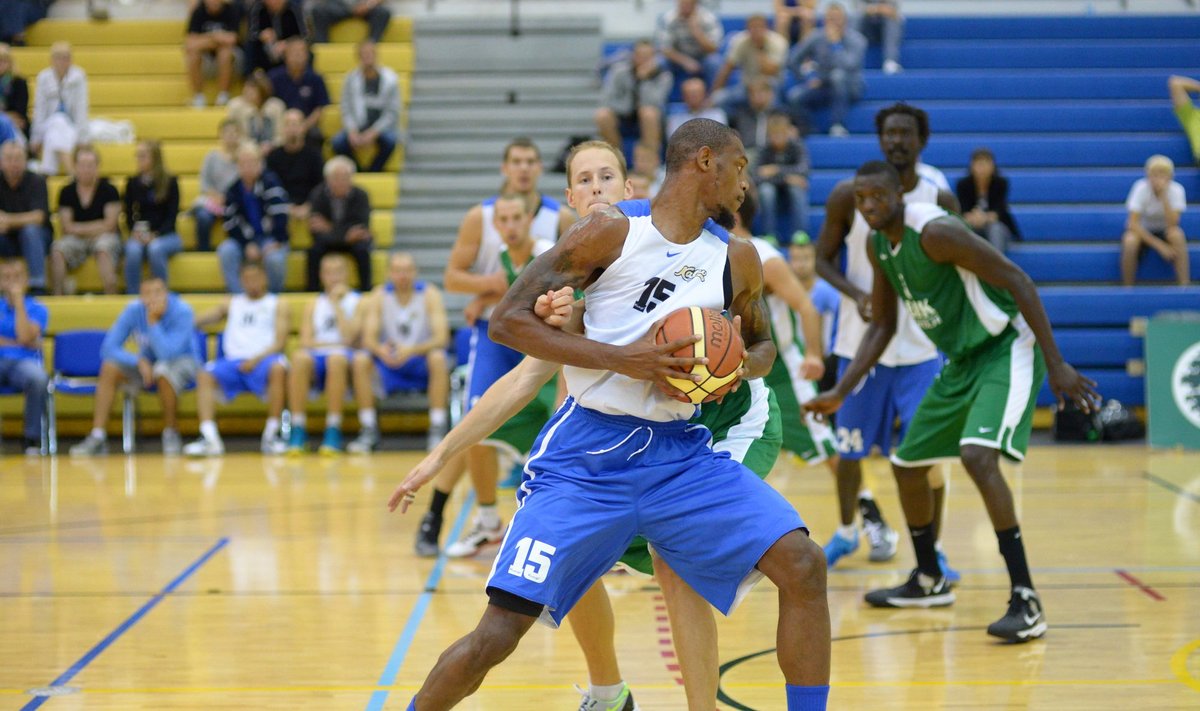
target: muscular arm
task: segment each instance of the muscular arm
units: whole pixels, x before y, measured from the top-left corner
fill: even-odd
[[[449,328],[441,293],[436,287],[429,285],[426,292],[425,302],[428,321],[430,325],[431,337],[425,341],[417,344],[413,347],[413,353],[423,355],[435,350],[445,349],[449,340]]]
[[[834,188],[826,202],[826,214],[816,246],[816,268],[818,275],[839,291],[860,304],[860,314],[868,303],[869,295],[850,282],[843,274],[837,264],[841,249],[854,222],[855,210],[852,181],[846,180],[841,182]]]
[[[748,355],[743,365],[745,378],[756,378],[765,376],[773,365],[777,352],[771,333],[770,321],[764,299],[762,266],[756,251],[749,243],[738,240],[730,240],[729,248],[734,294],[730,310],[731,314],[741,317],[741,334]]]
[[[877,363],[896,331],[898,302],[897,295],[880,268],[875,254],[868,251],[874,270],[872,297],[872,308],[874,316],[854,357],[843,375],[834,387],[832,393],[839,403],[852,391],[873,366]],[[828,412],[833,410],[817,410]]]
[[[939,190],[937,204],[944,209],[955,214],[961,214],[961,206],[956,195],[946,190]]]
[[[765,284],[769,292],[779,297],[794,311],[799,315],[805,346],[805,358],[812,357],[819,361],[823,358],[822,345],[822,325],[821,318],[808,293],[795,275],[782,259],[772,259],[763,264],[763,275]]]
[[[469,210],[460,224],[457,238],[448,261],[444,276],[444,286],[448,292],[478,294],[496,292],[498,284],[497,275],[481,275],[473,274],[469,271],[477,257],[482,238],[483,226],[482,206],[476,205]]]

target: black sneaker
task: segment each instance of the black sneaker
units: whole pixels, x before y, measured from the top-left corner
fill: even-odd
[[[883,520],[881,512],[876,502],[871,498],[860,497],[857,502],[858,508],[864,522],[869,522],[881,525],[886,525]]]
[[[438,540],[442,524],[442,518],[429,511],[422,517],[418,533],[415,542],[415,552],[418,557],[435,557],[440,553]]]
[[[1039,595],[1035,590],[1022,586],[1015,586],[1010,597],[1008,611],[1002,618],[987,627],[987,634],[1015,643],[1024,643],[1044,636],[1047,630],[1047,624]]]
[[[866,594],[864,598],[867,603],[875,607],[914,608],[925,608],[949,606],[955,602],[955,596],[943,576],[935,579],[914,569],[905,583],[897,587],[872,591]]]

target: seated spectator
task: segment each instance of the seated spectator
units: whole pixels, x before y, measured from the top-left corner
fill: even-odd
[[[811,111],[828,107],[831,113],[830,136],[848,136],[844,123],[852,103],[860,98],[865,88],[862,78],[863,60],[866,48],[866,39],[855,30],[847,27],[846,8],[839,2],[833,2],[826,8],[824,26],[821,31],[814,32],[794,48],[789,58],[789,67],[800,83],[788,91],[788,99],[797,115],[797,122],[806,133],[812,128]]]
[[[237,165],[238,179],[227,190],[225,198],[224,228],[228,238],[218,246],[217,253],[227,289],[232,294],[241,294],[240,274],[242,262],[262,262],[265,266],[271,292],[278,293],[283,290],[286,276],[289,235],[288,229],[289,213],[288,196],[275,175],[263,170],[263,160],[253,143],[247,143],[237,150]]]
[[[308,45],[298,40],[288,42],[285,52],[285,64],[272,70],[268,73],[275,94],[287,108],[299,110],[304,117],[304,126],[307,140],[319,146],[324,142],[319,124],[324,108],[330,101],[324,79],[311,68]]]
[[[241,96],[233,98],[228,105],[228,118],[237,122],[243,137],[258,144],[262,153],[266,155],[272,148],[281,144],[283,140],[282,130],[283,118],[286,107],[280,99],[274,97],[271,82],[264,72],[256,71],[245,79]]]
[[[28,455],[39,455],[41,450],[41,431],[46,402],[47,375],[42,360],[42,337],[48,325],[48,312],[45,306],[28,294],[28,272],[24,261],[14,259],[0,262],[0,385],[19,389],[24,395],[23,451]]]
[[[218,219],[223,217],[225,209],[225,193],[237,179],[236,153],[243,139],[238,123],[229,117],[219,124],[219,145],[207,153],[202,164],[199,177],[199,193],[191,209],[195,223],[196,247],[197,251],[211,251],[211,232]]]
[[[1123,285],[1134,284],[1138,263],[1147,248],[1155,250],[1166,261],[1175,267],[1177,283],[1186,286],[1189,282],[1189,257],[1185,234],[1180,226],[1180,216],[1186,209],[1186,197],[1184,187],[1174,180],[1174,164],[1167,156],[1155,155],[1146,160],[1145,177],[1135,182],[1127,198],[1126,207],[1129,214],[1125,232],[1122,238],[1121,269]]]
[[[73,173],[71,156],[77,144],[87,142],[89,104],[87,76],[82,69],[72,64],[70,44],[56,41],[51,48],[51,65],[39,72],[36,82],[35,106],[30,135],[32,153],[39,156],[41,174],[56,175],[60,169],[67,174]]]
[[[290,212],[293,219],[307,220],[309,212],[309,198],[315,189],[323,180],[324,161],[319,148],[306,142],[303,115],[299,110],[286,111],[283,117],[283,143],[267,154],[267,169],[278,177],[289,197],[292,206]]]
[[[361,290],[370,290],[372,283],[372,267],[371,260],[372,236],[369,230],[371,211],[368,194],[361,188],[353,184],[354,164],[343,156],[335,156],[326,163],[323,171],[325,181],[314,189],[308,200],[311,210],[308,220],[313,243],[308,256],[308,290],[315,291],[318,285],[319,268],[326,254],[333,252],[349,253],[356,262]]]
[[[286,45],[291,40],[306,40],[307,26],[299,7],[299,3],[293,3],[288,0],[255,0],[250,9],[247,33],[248,37],[245,50],[246,60],[245,74],[249,74],[256,70],[268,71],[283,64]]]
[[[374,400],[402,391],[428,392],[430,425],[429,440],[435,444],[444,436],[448,426],[449,375],[445,349],[449,341],[449,329],[441,292],[436,286],[417,278],[417,266],[411,254],[393,251],[388,260],[389,280],[375,289],[371,298],[365,304],[362,350],[355,352],[352,364],[356,394],[363,397],[359,404],[360,435],[346,447],[349,452],[369,453],[378,446],[380,439]]]
[[[724,124],[728,124],[728,119],[726,113],[723,109],[712,106],[703,80],[698,78],[684,80],[681,89],[684,109],[680,111],[673,111],[668,115],[666,135],[667,139],[683,124],[692,119],[701,118],[709,119]]]
[[[766,144],[767,124],[769,116],[776,108],[776,91],[769,81],[763,77],[750,82],[747,87],[747,104],[736,111],[732,116],[731,125],[739,134],[745,148],[749,150]]]
[[[661,156],[659,151],[650,147],[643,143],[637,143],[634,148],[634,157],[631,175],[643,177],[647,182],[648,197],[656,196],[665,179],[665,168],[662,164]]]
[[[712,82],[721,64],[719,49],[723,36],[723,28],[718,17],[706,8],[698,6],[698,0],[677,0],[677,6],[658,17],[656,35],[657,48],[666,60],[677,84],[688,78],[701,77],[707,86]]]
[[[788,42],[783,36],[769,29],[765,15],[755,14],[747,18],[745,30],[734,35],[729,44],[723,64],[714,81],[712,88],[715,103],[722,105],[730,112],[747,103],[747,88],[752,81],[765,80],[773,85],[779,81],[788,56]],[[734,69],[740,70],[740,84],[727,86]]]
[[[28,267],[30,286],[35,293],[44,293],[46,285],[46,269],[45,258],[50,246],[51,236],[47,188],[43,177],[28,170],[25,148],[15,141],[10,141],[0,146],[0,258],[21,257]]]
[[[69,449],[72,457],[107,454],[106,426],[112,404],[119,389],[156,390],[160,402],[163,427],[161,435],[163,454],[179,455],[183,446],[177,427],[178,396],[194,382],[198,367],[193,309],[177,295],[170,293],[162,279],[153,277],[140,284],[139,297],[125,308],[105,337],[101,348],[102,364],[96,392],[92,429],[86,438]],[[136,352],[126,351],[125,344],[132,337],[139,346]]]
[[[900,12],[899,0],[858,0],[859,10],[857,21],[857,29],[867,39],[869,44],[878,44],[882,46],[883,58],[882,69],[885,74],[896,74],[903,70],[899,62],[899,51],[903,36],[904,19]]]
[[[399,124],[401,105],[401,97],[398,77],[394,71],[378,63],[376,45],[372,42],[363,42],[358,46],[359,66],[346,75],[340,100],[343,130],[333,137],[332,146],[335,152],[349,158],[358,165],[355,152],[359,149],[375,146],[375,154],[369,167],[368,172],[382,172],[399,141]]]
[[[623,135],[632,137],[658,151],[662,143],[662,130],[665,107],[673,85],[673,79],[670,73],[662,69],[653,46],[649,40],[636,41],[630,59],[615,64],[606,76],[601,97],[601,106],[596,110],[595,121],[600,137],[611,145],[621,148]]]
[[[260,262],[246,261],[240,267],[239,294],[230,297],[196,321],[197,328],[224,321],[222,357],[207,362],[197,375],[197,413],[201,438],[183,448],[187,456],[220,456],[226,451],[215,420],[216,400],[226,403],[241,393],[249,392],[266,401],[268,412],[259,447],[263,454],[283,454],[287,445],[280,439],[281,419],[286,393],[287,360],[284,354],[289,335],[290,317],[287,302],[268,292],[267,274]]]
[[[192,106],[203,108],[206,104],[206,98],[203,92],[202,60],[205,55],[213,56],[217,67],[218,95],[216,99],[216,106],[225,106],[229,100],[229,91],[233,72],[239,25],[237,11],[227,0],[201,0],[193,9],[189,18],[184,47],[187,70],[193,93]]]
[[[1200,94],[1200,81],[1184,76],[1175,75],[1170,77],[1168,83],[1171,99],[1175,113],[1189,141],[1193,157],[1197,165],[1200,166],[1200,110],[1193,101],[1192,94]]]
[[[376,43],[381,41],[388,27],[391,17],[391,12],[383,0],[308,0],[308,12],[311,19],[315,42],[324,43],[329,41],[329,32],[332,26],[348,19],[357,18],[364,20],[367,24],[370,41]]]
[[[788,116],[781,112],[770,115],[767,124],[767,143],[759,148],[753,166],[753,178],[758,190],[763,234],[774,236],[784,248],[790,243],[792,231],[807,230],[809,209],[808,180],[810,161],[806,146]],[[787,217],[786,221],[780,219],[781,215]]]
[[[803,39],[816,28],[818,16],[816,0],[774,0],[775,26],[775,31],[781,33],[788,41],[789,45],[795,45]]]
[[[60,237],[51,246],[51,281],[53,294],[75,294],[74,284],[67,274],[81,268],[89,257],[94,255],[104,294],[118,294],[117,268],[122,251],[119,222],[122,204],[119,192],[108,180],[100,175],[100,155],[88,145],[76,148],[74,180],[61,188],[58,200],[58,210]]]
[[[130,238],[126,239],[124,272],[127,293],[139,293],[143,262],[148,262],[151,273],[156,278],[168,283],[168,263],[170,258],[182,250],[182,241],[175,228],[179,209],[179,189],[176,177],[168,173],[163,162],[161,144],[157,141],[142,141],[137,146],[135,156],[138,173],[127,179],[123,198],[125,219]]]
[[[16,73],[10,47],[6,44],[0,44],[0,112],[8,117],[14,126],[27,139],[29,130],[29,91],[26,79]]]
[[[22,45],[25,43],[25,31],[27,27],[44,18],[51,0],[7,0],[3,3],[4,11],[0,13],[0,42]]]
[[[1001,252],[1005,252],[1009,243],[1014,239],[1019,239],[1019,232],[1008,206],[1008,195],[1009,185],[1007,179],[1000,174],[996,166],[993,153],[988,148],[979,148],[972,153],[968,173],[956,184],[956,194],[963,211],[963,218],[977,234],[985,238]]]
[[[10,142],[16,143],[20,145],[24,145],[24,136],[6,114],[0,113],[0,145]]]

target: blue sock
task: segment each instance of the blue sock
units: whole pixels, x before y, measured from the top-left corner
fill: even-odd
[[[787,701],[787,711],[826,711],[828,696],[830,687],[828,685],[822,686],[798,686],[789,684],[785,685]]]
[[[415,696],[410,702],[410,703],[407,708],[406,711],[416,711],[415,702]]]

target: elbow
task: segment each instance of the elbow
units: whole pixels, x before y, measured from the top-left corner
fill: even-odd
[[[517,340],[515,336],[514,320],[512,315],[507,309],[502,311],[498,305],[488,323],[488,336],[493,342],[510,347],[515,348]]]

